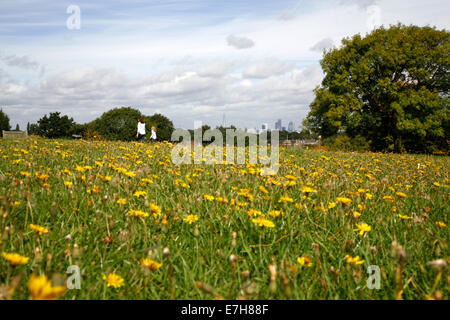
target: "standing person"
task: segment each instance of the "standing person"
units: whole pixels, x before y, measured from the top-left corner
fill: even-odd
[[[138,121],[137,132],[136,137],[138,141],[143,142],[145,141],[146,132],[145,128],[145,124],[142,118],[143,117],[139,117]]]
[[[156,129],[153,125],[151,128],[151,136],[150,138],[152,142],[156,142],[157,137],[156,134]]]

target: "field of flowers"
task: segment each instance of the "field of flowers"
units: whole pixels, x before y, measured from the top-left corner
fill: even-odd
[[[0,299],[333,299],[448,299],[450,287],[449,261],[449,158],[423,155],[359,154],[301,150],[280,150],[280,170],[274,176],[262,176],[258,165],[174,165],[171,161],[171,145],[167,143],[145,144],[118,142],[51,140],[32,137],[25,140],[0,140]],[[65,283],[76,284],[76,269],[78,265],[80,272],[80,289],[68,289]],[[379,270],[379,290],[373,276]]]

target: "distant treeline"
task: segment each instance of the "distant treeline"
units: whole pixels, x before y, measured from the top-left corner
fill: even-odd
[[[28,123],[27,128],[28,133],[49,138],[67,138],[75,136],[79,136],[85,139],[97,139],[131,141],[135,139],[137,127],[138,118],[142,117],[148,129],[152,126],[157,127],[157,132],[158,140],[169,140],[174,129],[173,123],[166,117],[160,114],[156,114],[149,116],[142,114],[139,110],[129,107],[121,107],[112,109],[104,113],[98,118],[89,123],[81,124],[77,123],[66,115],[61,115],[60,112],[53,112],[41,118],[35,123]]]
[[[88,123],[82,124],[78,124],[71,118],[58,112],[52,112],[44,116],[35,123],[28,123],[27,128],[28,134],[37,135],[49,138],[62,138],[81,137],[85,139],[96,139],[131,141],[135,139],[138,118],[142,117],[148,130],[154,125],[157,129],[157,134],[158,140],[164,140],[171,141],[172,134],[175,129],[172,121],[163,115],[159,114],[155,114],[151,116],[144,115],[139,110],[129,107],[121,107],[112,109],[104,113],[98,118]],[[297,132],[279,131],[279,140],[317,139],[317,135],[312,134],[305,129],[301,132]],[[226,141],[226,130],[231,129],[236,130],[241,135],[245,135],[246,144],[249,144],[249,137],[256,136],[259,144],[259,135],[252,133],[247,133],[237,129],[235,126],[225,127],[221,126],[214,128],[221,132],[223,139],[225,145]],[[4,112],[0,110],[0,130],[10,130],[9,118]],[[201,129],[203,138],[206,131],[213,128],[207,125],[203,125]],[[192,143],[194,140],[194,130],[189,130]],[[267,140],[270,144],[271,136],[271,132],[267,131]],[[214,138],[209,141],[203,140],[202,143],[207,144],[215,140]],[[15,130],[19,130],[18,125]]]

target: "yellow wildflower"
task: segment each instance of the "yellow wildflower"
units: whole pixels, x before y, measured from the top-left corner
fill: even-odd
[[[136,191],[133,195],[138,198],[143,197],[141,196],[146,196],[147,194],[147,192],[145,191]]]
[[[281,215],[283,215],[283,213],[279,210],[273,210],[268,213],[268,214],[273,217],[277,217]]]
[[[366,261],[365,260],[361,260],[359,256],[353,257],[349,255],[347,255],[345,256],[347,264],[358,265],[362,264]]]
[[[317,193],[317,190],[312,188],[308,186],[303,186],[300,188],[300,192],[301,191],[305,193]]]
[[[446,224],[442,222],[439,221],[435,223],[439,228],[443,228],[446,227]]]
[[[363,236],[365,232],[369,232],[371,229],[371,227],[365,223],[361,224],[356,224],[356,229],[353,230],[355,231],[359,231],[359,233],[362,237]]]
[[[31,224],[28,226],[34,231],[40,235],[49,233],[49,230],[46,228],[42,226]]]
[[[336,200],[336,202],[338,202],[342,204],[347,205],[351,203],[352,201],[351,199],[344,197],[337,197]]]
[[[273,222],[267,219],[263,218],[254,218],[256,219],[252,219],[252,222],[259,225],[261,227],[267,227],[272,228],[276,225]]]
[[[153,271],[154,270],[156,270],[162,266],[162,264],[150,259],[146,258],[141,260],[141,264],[143,267]]]
[[[260,185],[259,188],[260,191],[265,194],[268,194],[268,191],[264,186]]]
[[[64,185],[70,188],[71,187],[73,183],[70,181],[64,181]]]
[[[303,257],[298,257],[297,260],[298,263],[303,266],[312,267],[313,265],[314,264],[310,261],[310,257],[309,254],[307,254]]]
[[[118,288],[124,285],[124,279],[120,276],[116,274],[112,273],[107,275],[103,274],[103,280],[106,280],[107,282],[107,287],[111,287]]]
[[[280,203],[282,202],[286,203],[287,202],[293,202],[294,200],[286,194],[280,198],[278,202]]]
[[[123,205],[127,203],[127,200],[124,198],[120,198],[115,202],[118,204]]]
[[[187,218],[183,219],[185,222],[191,224],[195,222],[199,219],[198,215],[194,215],[190,214],[192,215],[188,215]]]
[[[262,212],[258,210],[254,209],[251,209],[247,211],[247,215],[251,217],[255,217],[263,214],[262,213]]]
[[[50,300],[61,295],[66,291],[66,287],[62,286],[53,286],[50,280],[45,276],[40,276],[32,275],[28,282],[28,288],[33,300]]]
[[[29,259],[29,257],[26,257],[16,253],[10,253],[2,252],[2,254],[3,258],[7,260],[10,264],[10,265],[15,266],[22,265],[28,263]]]
[[[161,215],[161,208],[158,206],[152,203],[150,205],[150,209],[154,217],[155,218],[156,218]]]
[[[135,210],[133,209],[129,211],[128,210],[128,214],[131,216],[135,216],[143,218],[144,217],[148,217],[149,215],[149,213],[139,210]]]

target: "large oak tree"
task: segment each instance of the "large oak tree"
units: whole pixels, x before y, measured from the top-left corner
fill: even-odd
[[[315,91],[316,97],[311,105],[311,109],[304,124],[315,132],[327,137],[343,132],[352,137],[359,135],[369,140],[374,150],[408,151],[415,152],[430,152],[449,148],[447,142],[449,134],[449,99],[450,33],[446,30],[439,30],[429,27],[405,26],[400,24],[387,28],[379,28],[364,37],[358,35],[342,40],[342,46],[325,52],[321,63],[325,76],[321,85]]]

